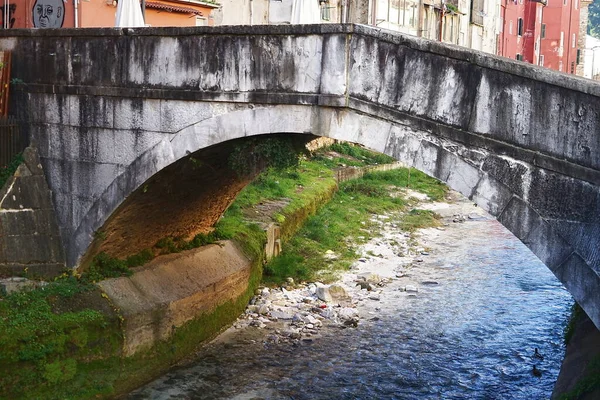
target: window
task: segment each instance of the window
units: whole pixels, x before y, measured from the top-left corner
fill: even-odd
[[[561,61],[559,61],[559,71],[561,71],[562,73],[563,69],[563,62]]]
[[[517,34],[518,36],[522,36],[523,34],[523,20],[522,18],[518,18]]]
[[[582,63],[581,62],[581,49],[577,49],[576,62],[578,64]]]
[[[539,60],[539,64],[540,66],[544,66],[545,57],[544,55],[540,55]]]
[[[333,7],[329,7],[328,1],[320,1],[321,20],[324,21],[330,21],[331,16],[330,15],[330,9]]]
[[[575,0],[574,3],[574,7],[577,11],[578,7],[579,0]]]
[[[571,66],[570,73],[573,74],[575,73],[575,62],[571,62]]]
[[[576,35],[574,32],[572,35],[572,48],[575,48],[576,46]]]
[[[207,18],[198,16],[196,16],[196,26],[208,26],[208,22]]]
[[[546,24],[541,24],[541,37],[542,39],[545,38],[546,34]]]
[[[569,0],[563,0],[563,6],[566,6],[568,1]]]
[[[521,61],[523,61],[523,57],[522,54],[516,54],[516,60]]]
[[[484,5],[484,0],[471,0],[471,23],[481,25],[483,25]]]
[[[513,22],[511,19],[509,26],[509,34],[511,34],[512,36],[513,32]]]

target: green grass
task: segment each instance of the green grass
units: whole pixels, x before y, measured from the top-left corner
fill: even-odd
[[[2,188],[7,181],[11,178],[17,169],[20,164],[24,161],[22,154],[17,154],[9,164],[4,166],[0,166],[0,188]]]
[[[403,229],[410,232],[419,228],[438,225],[439,221],[434,213],[426,210],[410,209],[408,202],[401,197],[391,195],[407,186],[409,173],[408,169],[398,169],[390,171],[370,173],[363,178],[342,183],[330,202],[319,210],[315,215],[308,218],[299,232],[284,245],[282,254],[272,260],[265,266],[264,277],[265,282],[271,284],[282,284],[289,276],[298,281],[321,280],[334,280],[337,272],[347,269],[357,256],[354,248],[370,239],[372,234],[377,234],[378,226],[370,219],[376,215],[393,213]],[[411,171],[411,180],[416,190],[432,195],[436,198],[443,198],[448,189],[436,180],[416,171]],[[328,249],[337,253],[338,259],[328,260],[323,256]]]
[[[114,315],[107,314],[101,303],[105,301],[94,286],[80,281],[74,276],[64,275],[42,287],[5,296],[0,301],[0,377],[0,397],[13,398],[22,398],[24,389],[49,388],[72,380],[78,372],[79,364],[101,356],[106,352],[120,349],[119,335],[110,334],[109,326],[115,323]]]

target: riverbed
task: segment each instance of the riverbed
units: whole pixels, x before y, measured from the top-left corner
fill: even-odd
[[[573,299],[545,266],[495,220],[464,198],[454,193],[452,203],[423,203],[418,207],[432,209],[443,217],[441,227],[423,229],[413,236],[400,230],[391,214],[373,217],[383,226],[383,233],[360,248],[362,256],[340,279],[342,294],[327,302],[318,298],[318,284],[266,290],[256,297],[244,316],[238,322],[182,365],[129,395],[131,399],[549,399],[559,371],[564,351],[562,332]]]

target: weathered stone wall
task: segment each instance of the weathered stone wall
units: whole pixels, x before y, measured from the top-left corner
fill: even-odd
[[[24,161],[18,168],[13,177],[9,179],[0,191],[0,277],[23,275],[42,277],[51,277],[60,274],[66,268],[63,250],[51,196],[36,149],[29,147],[23,153]]]
[[[0,33],[0,49],[13,49],[14,75],[25,83],[17,88],[17,103],[33,142],[38,146],[53,194],[69,265],[74,266],[91,241],[94,232],[132,191],[161,169],[189,153],[231,139],[267,133],[306,133],[359,143],[382,152],[438,178],[468,196],[501,221],[552,269],[599,327],[600,323],[600,146],[600,84],[478,52],[358,25],[119,29],[13,31]]]

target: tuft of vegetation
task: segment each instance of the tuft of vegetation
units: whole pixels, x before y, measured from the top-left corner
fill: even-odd
[[[266,169],[271,168],[279,170],[297,167],[299,163],[301,154],[306,153],[304,145],[304,139],[301,141],[289,136],[270,136],[268,137],[247,139],[241,142],[234,148],[229,158],[229,166],[240,175],[247,175],[252,176]]]
[[[357,145],[345,142],[338,142],[319,150],[314,153],[312,158],[317,161],[330,168],[336,168],[341,165],[359,167],[370,165],[388,164],[396,161],[392,158],[384,154],[374,152]],[[342,157],[333,157],[329,154],[327,154],[333,152],[339,153]]]
[[[0,166],[0,188],[2,188],[7,181],[12,177],[19,166],[24,160],[22,154],[20,153],[13,158],[13,159],[9,164],[4,166]]]
[[[567,324],[564,329],[563,336],[565,345],[568,345],[573,335],[575,330],[575,326],[577,322],[582,316],[584,311],[576,301],[571,308],[571,315]]]

